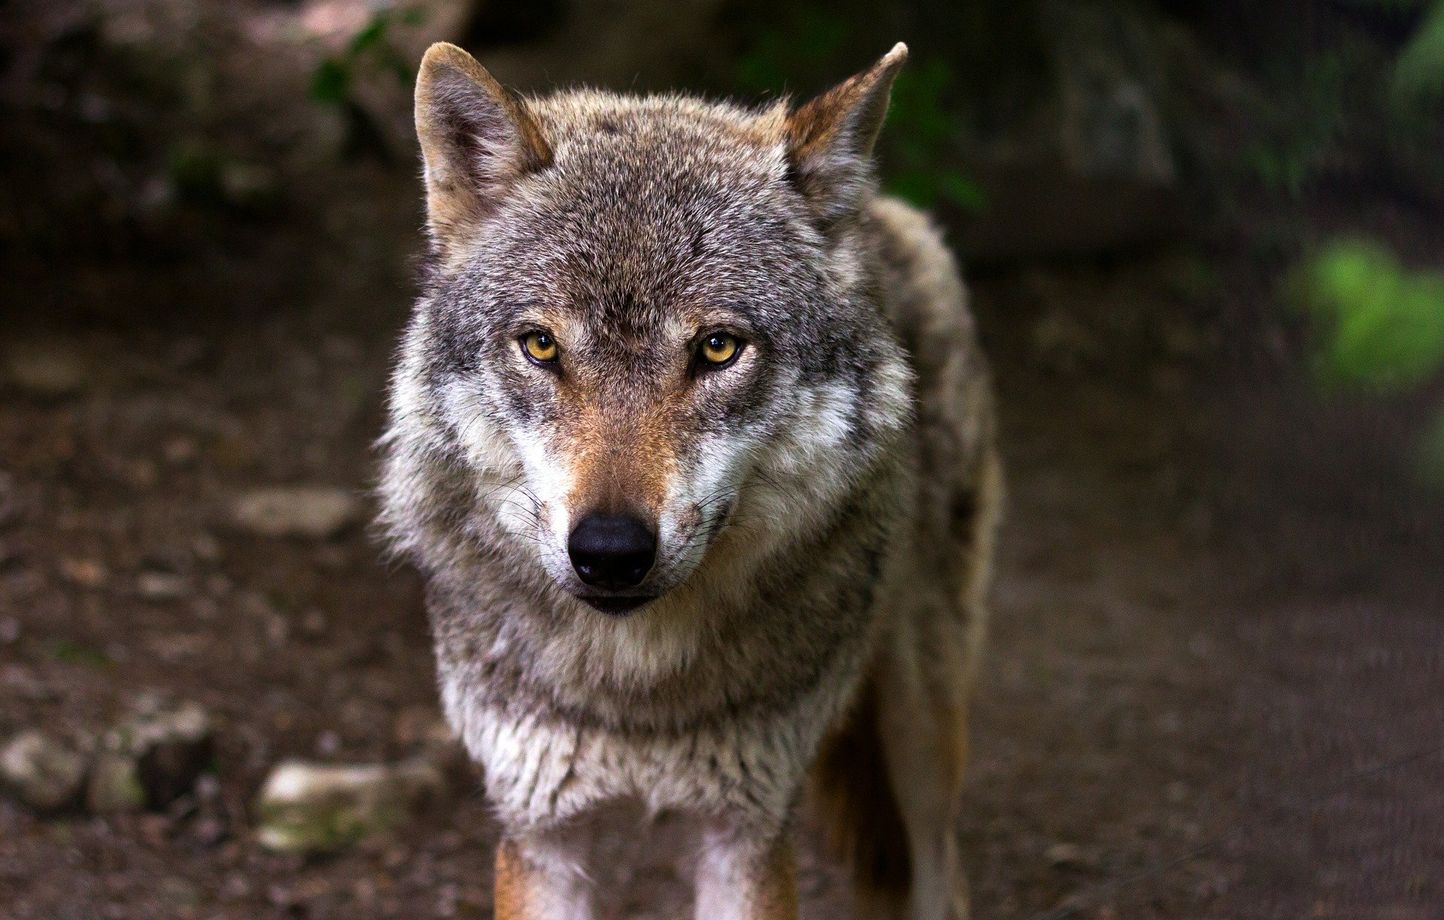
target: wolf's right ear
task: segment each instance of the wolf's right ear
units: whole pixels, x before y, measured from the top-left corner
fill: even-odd
[[[552,161],[551,150],[522,98],[503,87],[467,51],[448,43],[435,43],[426,51],[420,66],[415,91],[415,122],[424,163],[429,226],[434,246],[444,254],[463,236],[466,226],[487,213],[514,182],[526,173],[544,168]]]
[[[873,175],[872,152],[887,111],[892,84],[908,55],[907,46],[900,42],[872,66],[805,104],[788,116],[786,129],[790,156],[797,185],[816,210],[823,226],[829,226],[857,210],[871,186]]]

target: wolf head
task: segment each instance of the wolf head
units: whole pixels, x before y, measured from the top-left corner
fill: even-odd
[[[527,100],[506,90],[460,48],[438,43],[423,59],[416,91],[416,120],[424,162],[432,267],[408,333],[394,385],[383,494],[392,534],[420,555],[483,553],[538,572],[550,593],[612,612],[623,612],[685,585],[714,557],[713,583],[730,581],[800,532],[823,528],[909,421],[911,377],[882,313],[866,237],[866,205],[872,193],[871,151],[906,47],[899,45],[872,67],[794,111],[784,103],[758,111],[675,96],[632,98],[584,90]],[[722,533],[738,534],[722,553]]]

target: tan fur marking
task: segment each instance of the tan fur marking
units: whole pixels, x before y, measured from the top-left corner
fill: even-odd
[[[655,521],[661,510],[675,463],[674,425],[670,421],[682,403],[680,394],[668,394],[661,404],[641,418],[627,411],[607,407],[604,401],[591,396],[584,404],[578,393],[570,400],[577,409],[577,419],[571,430],[573,487],[567,502],[573,513],[595,511],[640,513]]]
[[[826,741],[812,771],[811,788],[817,814],[823,819],[827,845],[850,869],[860,899],[868,904],[903,904],[911,878],[910,854],[895,785],[889,774],[880,733],[876,677],[866,678],[849,716]]]
[[[749,920],[796,920],[798,913],[798,900],[796,880],[796,863],[791,840],[784,834],[774,847],[765,864],[754,895]]]
[[[536,911],[529,872],[514,843],[504,841],[499,844],[496,852],[494,894],[494,920],[543,920]]]
[[[892,81],[907,58],[907,47],[900,43],[869,69],[853,76],[799,108],[787,121],[794,155],[800,162],[824,155],[837,139],[847,137],[851,142],[850,154],[867,157],[871,152],[885,115]]]

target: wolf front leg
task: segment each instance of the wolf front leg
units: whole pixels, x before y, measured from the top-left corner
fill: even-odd
[[[795,860],[791,840],[785,829],[770,835],[749,836],[730,829],[706,832],[697,866],[695,920],[796,920],[798,911]]]
[[[496,854],[494,892],[494,920],[588,920],[595,916],[593,887],[584,869],[568,850],[550,841],[504,839],[498,846]]]

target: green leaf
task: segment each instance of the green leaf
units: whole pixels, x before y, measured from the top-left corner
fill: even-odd
[[[936,203],[938,191],[933,177],[927,173],[918,171],[905,171],[892,174],[885,185],[889,192],[923,209],[929,209]]]
[[[938,190],[943,197],[961,209],[972,212],[981,211],[986,205],[986,195],[984,189],[977,183],[958,173],[946,173],[938,177]]]
[[[1325,321],[1324,339],[1319,357],[1319,371],[1325,380],[1340,385],[1378,391],[1403,391],[1420,385],[1444,367],[1444,272],[1411,272],[1401,268],[1391,253],[1372,243],[1346,242],[1334,244],[1313,260],[1306,270],[1305,295],[1309,304]]]
[[[1444,0],[1434,0],[1419,28],[1400,53],[1394,69],[1391,92],[1396,102],[1406,104],[1429,104],[1444,97]]]
[[[384,10],[375,13],[367,24],[353,36],[348,46],[349,52],[353,55],[357,55],[372,47],[382,45],[386,37],[390,21],[388,13]]]
[[[330,105],[341,105],[347,97],[350,85],[350,72],[348,66],[334,58],[327,58],[320,62],[313,73],[310,88],[310,95],[315,101]]]

